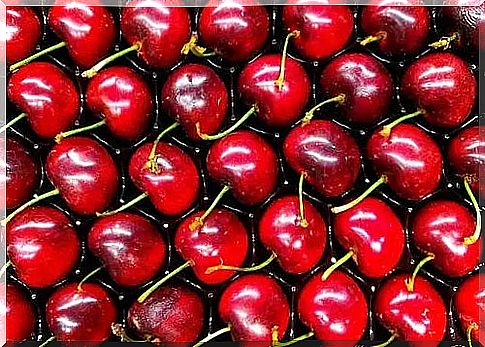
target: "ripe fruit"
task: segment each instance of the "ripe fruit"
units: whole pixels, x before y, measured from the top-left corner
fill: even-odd
[[[10,65],[26,57],[35,50],[35,48],[40,39],[41,33],[41,26],[39,18],[35,11],[29,7],[10,6],[6,8],[6,32],[5,30],[6,52],[7,64]]]
[[[29,339],[31,339],[36,327],[36,310],[31,300],[17,285],[9,284],[2,284],[1,287],[0,302],[2,309],[0,312],[0,319],[3,324],[0,330],[3,330],[1,335],[6,337],[6,341],[11,342],[17,342]]]
[[[456,312],[458,316],[461,327],[464,333],[468,335],[469,342],[471,337],[483,344],[483,338],[485,335],[483,328],[481,316],[483,317],[485,305],[484,299],[485,297],[485,288],[483,284],[485,281],[485,276],[482,274],[476,274],[464,281],[459,287],[453,300]]]

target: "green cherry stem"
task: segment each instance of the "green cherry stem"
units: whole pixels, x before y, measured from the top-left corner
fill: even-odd
[[[213,333],[210,333],[204,338],[192,346],[193,347],[199,347],[217,337],[221,335],[231,331],[231,327],[229,326],[226,327],[221,329]]]
[[[3,277],[7,270],[12,264],[12,263],[13,262],[9,261],[5,263],[0,270],[0,278]]]
[[[63,139],[73,135],[81,133],[95,129],[102,126],[106,124],[106,119],[103,119],[103,120],[87,126],[70,130],[65,132],[62,132],[56,135],[55,140],[56,143],[60,143]]]
[[[305,217],[304,210],[303,189],[304,178],[306,177],[306,173],[302,172],[300,176],[298,188],[299,201],[300,221],[300,226],[304,228],[308,227],[308,222],[306,218]]]
[[[197,35],[192,35],[189,41],[185,44],[184,45],[181,51],[182,54],[187,55],[188,55],[190,51],[191,53],[198,57],[203,58],[214,56],[216,55],[216,52],[212,52],[206,53],[207,49],[204,47],[198,46],[197,43],[198,38]]]
[[[103,269],[103,267],[101,266],[92,271],[83,278],[79,283],[77,287],[77,291],[80,292],[82,291],[82,286],[83,284],[97,273]]]
[[[361,202],[380,186],[386,183],[387,181],[387,177],[383,175],[360,195],[357,198],[350,202],[346,204],[336,207],[331,208],[331,212],[335,214],[337,214],[343,212],[352,208],[357,205]]]
[[[335,262],[335,263],[325,270],[321,277],[322,281],[326,281],[331,274],[339,267],[349,260],[349,259],[353,257],[355,253],[353,250],[350,250],[341,258]]]
[[[403,122],[407,120],[424,114],[426,112],[422,109],[418,109],[416,112],[402,116],[387,125],[384,125],[381,131],[379,132],[382,136],[389,137],[391,133],[392,128]]]
[[[50,342],[54,341],[57,338],[54,336],[52,336],[40,345],[39,346],[39,347],[43,347],[47,346]]]
[[[411,277],[405,280],[405,284],[409,292],[413,292],[414,288],[415,280],[417,276],[418,273],[425,264],[430,261],[436,258],[434,254],[431,254],[426,257],[420,261],[414,270]]]
[[[306,113],[302,120],[302,125],[306,125],[307,124],[311,121],[314,116],[314,113],[320,108],[324,105],[329,103],[336,102],[340,104],[344,102],[346,97],[345,94],[340,94],[335,97],[326,100],[321,102],[312,108],[307,112]]]
[[[141,43],[135,43],[135,44],[112,55],[100,61],[91,68],[83,72],[82,72],[81,76],[85,78],[91,78],[95,76],[101,69],[115,60],[133,51],[139,51],[142,47]]]
[[[305,340],[314,336],[314,333],[312,332],[308,332],[310,333],[307,333],[298,337],[297,337],[290,341],[278,343],[273,346],[277,347],[282,347],[289,346],[301,341]]]
[[[443,48],[443,50],[446,50],[450,48],[452,42],[458,40],[459,38],[459,34],[456,32],[449,36],[444,36],[439,40],[428,45],[431,47],[435,49]]]
[[[114,215],[127,209],[131,207],[147,197],[148,197],[148,192],[147,194],[146,192],[141,194],[132,200],[116,209],[115,210],[107,211],[100,213],[96,212],[96,216],[99,217],[109,216]]]
[[[7,123],[0,128],[0,133],[2,133],[6,131],[6,129],[10,128],[12,126],[20,120],[26,117],[27,115],[26,113],[22,113],[20,114]]]
[[[203,226],[205,220],[212,212],[223,197],[230,189],[230,187],[226,185],[222,189],[216,197],[210,206],[204,213],[202,216],[198,217],[195,218],[193,222],[189,225],[189,229],[192,231],[196,230],[198,228]]]
[[[4,219],[0,222],[1,225],[4,226],[14,217],[21,212],[27,208],[42,200],[59,194],[60,193],[58,189],[55,189],[40,195],[29,201],[25,203],[19,207]]]
[[[469,347],[473,347],[472,341],[472,337],[471,335],[473,331],[474,330],[478,330],[479,327],[477,323],[476,322],[472,322],[467,328],[466,335],[467,333],[467,338],[469,345]]]
[[[372,346],[370,347],[385,347],[389,345],[397,338],[396,334],[393,334],[388,340],[380,344]]]
[[[211,274],[216,271],[222,270],[226,270],[244,272],[252,272],[257,271],[265,267],[271,263],[277,257],[275,253],[272,253],[270,257],[263,262],[257,265],[250,267],[244,268],[226,265],[222,264],[206,268],[205,274]]]
[[[67,45],[64,41],[54,45],[38,52],[14,64],[10,66],[9,70],[11,72],[23,66],[40,57],[46,54],[56,50]]]
[[[153,142],[153,145],[147,160],[146,166],[151,173],[155,173],[156,174],[160,173],[160,170],[157,163],[157,157],[156,153],[157,147],[161,139],[168,133],[179,126],[179,123],[175,122],[167,128],[162,131]]]
[[[474,195],[469,183],[469,178],[465,176],[464,181],[464,186],[467,193],[471,201],[476,213],[476,225],[475,230],[473,235],[465,238],[464,240],[464,244],[468,246],[473,244],[477,242],[480,237],[481,231],[481,212],[480,207]]]
[[[285,70],[287,55],[287,51],[289,43],[290,38],[295,37],[295,38],[299,36],[301,31],[295,30],[291,32],[286,36],[286,37],[283,49],[281,61],[280,66],[280,70],[278,78],[274,81],[276,87],[277,85],[279,92],[283,89],[285,77]]]
[[[371,35],[366,37],[359,42],[361,44],[359,45],[365,46],[369,44],[370,43],[379,41],[383,39],[387,36],[386,32],[380,32],[375,35]]]

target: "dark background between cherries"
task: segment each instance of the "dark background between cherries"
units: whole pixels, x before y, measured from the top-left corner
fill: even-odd
[[[92,136],[107,146],[119,167],[122,179],[117,198],[111,206],[119,206],[119,200],[128,201],[138,194],[127,174],[128,162],[134,150],[143,144],[154,139],[160,131],[173,123],[161,110],[160,91],[168,74],[182,64],[193,62],[209,65],[224,81],[229,92],[230,102],[228,122],[232,123],[248,110],[241,101],[235,88],[239,74],[244,65],[231,67],[222,63],[218,57],[207,60],[189,56],[168,71],[154,71],[146,68],[133,53],[111,64],[131,66],[150,84],[155,102],[151,130],[135,144],[121,142],[111,135],[104,126],[86,136]],[[324,217],[328,227],[327,246],[319,266],[310,273],[299,276],[288,275],[279,268],[276,262],[262,270],[277,280],[285,291],[291,304],[291,320],[285,341],[308,331],[299,320],[296,311],[296,293],[313,274],[329,266],[331,257],[339,258],[346,253],[335,241],[332,230],[332,218],[328,206],[341,205],[347,195],[362,191],[367,186],[366,179],[373,181],[377,178],[364,158],[361,173],[356,185],[340,199],[324,199],[307,184],[304,186],[305,196],[312,201]],[[173,235],[178,223],[186,216],[196,210],[207,207],[221,188],[209,179],[206,172],[205,159],[211,142],[193,143],[185,135],[180,127],[165,139],[185,149],[195,160],[201,171],[202,179],[202,192],[196,205],[177,219],[171,219],[161,215],[145,200],[133,207],[133,211],[149,218],[158,226],[168,244],[168,255],[167,264],[154,279],[159,278],[167,269],[172,270],[182,263],[173,246]],[[275,148],[279,157],[280,172],[278,188],[262,205],[252,208],[242,206],[227,194],[223,200],[223,206],[237,213],[251,234],[250,256],[244,264],[259,263],[269,255],[257,239],[256,230],[260,215],[269,202],[286,194],[297,194],[298,177],[286,164],[282,154],[282,142],[290,128],[278,133],[264,127],[253,116],[244,127],[262,134]],[[38,311],[38,324],[35,339],[41,342],[50,336],[45,320],[45,305],[48,298],[57,287],[69,282],[76,282],[101,264],[86,248],[86,237],[95,217],[79,217],[70,211],[59,197],[40,203],[55,206],[70,216],[82,241],[82,252],[81,259],[72,274],[52,288],[41,290],[30,290],[17,279],[13,271],[9,271],[8,280],[17,283],[30,293]],[[445,162],[443,178],[437,191],[420,203],[402,201],[386,187],[380,188],[375,194],[388,203],[399,215],[406,231],[406,248],[397,271],[412,272],[413,262],[422,258],[409,241],[408,222],[413,215],[415,209],[430,199],[445,198],[457,201],[472,208],[462,189],[458,189],[459,183]],[[312,92],[306,110],[324,99],[318,91],[318,82],[322,68],[336,56],[346,52],[367,52],[383,63],[393,76],[396,87],[395,97],[389,117],[395,117],[406,113],[399,99],[399,85],[398,80],[406,66],[420,56],[427,53],[427,48],[417,56],[407,58],[403,61],[390,61],[373,53],[371,43],[366,49],[356,43],[357,37],[365,37],[355,20],[354,33],[346,48],[327,60],[319,63],[304,61],[290,48],[290,55],[304,65],[312,82]],[[184,271],[170,282],[184,282],[199,292],[207,306],[205,328],[201,336],[224,326],[217,314],[218,299],[228,283],[213,287],[202,286],[189,271]],[[448,313],[448,330],[444,340],[464,340],[452,306],[452,297],[462,279],[446,279],[430,266],[421,272],[438,289],[447,305]],[[43,162],[55,141],[41,141],[30,129],[26,122],[19,122],[8,132],[7,136],[21,137],[42,168],[42,178],[36,192],[42,193],[53,189],[46,177]],[[106,287],[119,308],[119,322],[123,324],[129,306],[153,281],[137,289],[125,289],[118,287],[103,270],[92,279]],[[45,58],[68,72],[82,92],[80,125],[91,124],[95,119],[86,108],[84,94],[87,83],[63,49]],[[270,35],[264,48],[260,53],[281,52],[285,35],[280,24],[281,6],[268,6],[271,22]],[[331,119],[351,132],[362,150],[374,128],[387,122],[389,118],[384,119],[368,128],[352,128],[340,119],[330,106],[317,113],[316,118]],[[460,128],[447,133],[441,133],[429,129],[419,117],[415,123],[435,139],[444,154],[451,137],[462,129],[478,122],[478,98],[472,114]],[[367,297],[368,303],[372,302],[374,293],[380,281],[364,279],[353,262],[347,262],[342,268],[355,278]],[[369,311],[369,325],[362,339],[367,340],[386,340],[390,333],[380,326]],[[52,33],[46,24],[47,7],[35,7],[43,24],[42,49],[58,42],[58,38]],[[478,57],[454,52],[466,60],[478,79]],[[198,9],[194,7],[191,11],[193,31],[197,28]],[[16,115],[20,112],[11,104],[7,104],[7,117]],[[434,27],[427,41],[432,42],[439,38]],[[119,25],[119,8],[110,8]],[[126,47],[119,33],[117,41],[119,46]],[[353,15],[358,16],[361,8],[355,5]],[[218,338],[225,341],[230,337],[226,335]],[[436,8],[431,9],[434,19]]]

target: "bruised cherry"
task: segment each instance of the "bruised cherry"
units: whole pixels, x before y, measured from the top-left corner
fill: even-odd
[[[478,340],[482,345],[485,332],[482,323],[482,319],[485,309],[485,286],[482,284],[485,283],[485,275],[481,274],[475,274],[464,281],[458,288],[453,300],[454,306],[462,329],[465,334],[468,335],[468,340]]]
[[[6,32],[5,30],[6,52],[7,64],[10,65],[26,57],[33,52],[40,39],[41,33],[41,24],[38,16],[32,8],[24,6],[8,6],[6,9]]]

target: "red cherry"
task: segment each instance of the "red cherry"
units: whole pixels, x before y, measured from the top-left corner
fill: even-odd
[[[485,333],[481,318],[485,312],[485,288],[482,283],[485,283],[485,275],[481,274],[476,274],[464,281],[459,287],[454,298],[454,306],[457,313],[462,328],[465,333],[470,334],[473,339],[479,341],[483,346],[484,342],[483,339]]]
[[[41,33],[41,25],[37,14],[31,7],[23,7],[13,6],[6,8],[6,29],[5,33],[7,64],[10,65],[26,57],[35,50],[35,48],[40,39]]]
[[[100,259],[114,281],[120,286],[140,286],[153,278],[165,263],[167,248],[166,244],[159,231],[149,220],[135,214],[125,213],[119,213],[115,215],[103,217],[97,220],[90,230],[88,237],[89,250]]]
[[[71,273],[79,259],[80,251],[80,242],[69,218],[57,209],[37,206],[27,209],[18,214],[7,226],[6,240],[7,244],[7,253],[21,281],[31,287],[44,288],[54,285]],[[59,250],[62,250],[62,256],[60,256]]]
[[[6,341],[15,342],[31,339],[36,327],[36,310],[31,300],[18,286],[11,284],[6,285],[2,283],[1,285],[0,304],[2,308],[0,311],[0,319],[3,324],[1,328],[2,336],[6,337]]]

